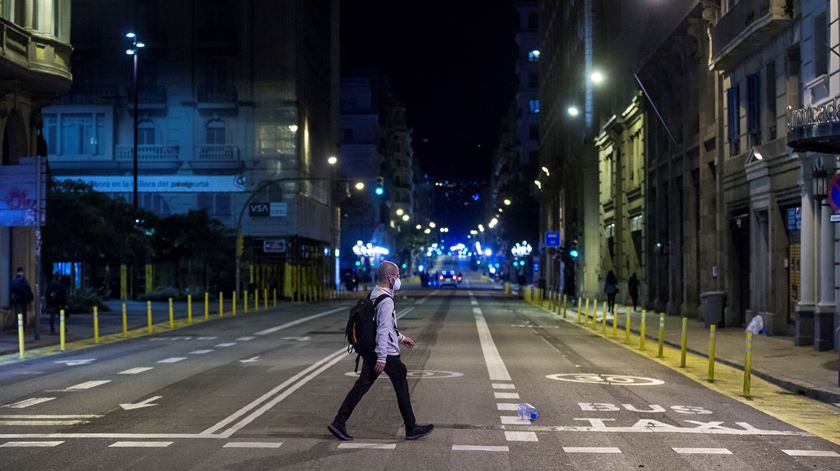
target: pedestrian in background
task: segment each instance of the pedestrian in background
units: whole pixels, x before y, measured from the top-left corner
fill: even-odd
[[[628,290],[632,299],[633,307],[634,312],[637,308],[639,292],[639,281],[635,273],[633,273],[627,283],[628,285]]]
[[[56,273],[53,280],[47,285],[46,302],[50,317],[50,326],[51,334],[55,335],[55,319],[61,309],[65,309],[67,304],[67,295],[65,286],[60,273]]]
[[[32,290],[24,275],[24,271],[22,267],[18,267],[15,276],[10,284],[10,304],[13,311],[12,315],[22,314],[25,321],[27,318],[29,306],[34,299]]]
[[[375,306],[376,336],[376,345],[374,353],[362,355],[363,364],[359,378],[348,393],[332,423],[328,426],[328,430],[337,438],[344,441],[353,439],[346,431],[346,422],[362,398],[383,371],[389,376],[395,391],[400,412],[404,422],[407,440],[414,440],[426,436],[432,432],[433,425],[417,425],[410,400],[410,393],[407,381],[407,370],[400,358],[400,343],[410,349],[416,346],[415,342],[409,337],[399,333],[393,296],[395,291],[399,290],[401,286],[399,268],[394,262],[385,261],[378,266],[377,284],[368,297],[373,301],[384,296]]]
[[[618,281],[616,276],[612,270],[610,270],[607,275],[604,290],[607,296],[609,312],[613,312],[615,303],[616,295],[618,291]]]

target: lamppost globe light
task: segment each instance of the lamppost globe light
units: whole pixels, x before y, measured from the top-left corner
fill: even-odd
[[[431,232],[432,231],[428,228],[427,227],[424,231],[425,234],[430,234]]]
[[[573,117],[575,117],[579,115],[579,109],[575,106],[569,106],[567,110],[568,114]]]
[[[360,191],[364,189],[365,188],[365,184],[362,182],[356,182],[354,186],[356,190]]]
[[[129,32],[124,36],[127,38],[132,39],[136,37],[136,34],[133,32]]]
[[[410,216],[407,214],[403,214],[402,216],[402,220],[406,222],[410,220]]]
[[[550,176],[550,172],[548,168],[546,166],[542,166],[541,169],[546,175],[546,176]]]
[[[334,165],[336,164],[338,160],[336,156],[329,156],[327,160],[328,164],[330,165]]]
[[[145,46],[146,45],[142,42],[137,42],[136,45],[137,48],[144,48]]]
[[[292,133],[296,133],[298,129],[298,126],[295,124],[291,124],[293,125],[289,125],[288,128]]]
[[[429,225],[430,228],[435,228],[436,226],[437,225],[433,222],[430,222]]]
[[[591,82],[596,85],[598,85],[604,82],[605,78],[604,74],[600,71],[596,70],[591,73],[590,78]]]
[[[418,230],[422,229],[422,226],[419,224],[418,223],[415,227],[416,230]]]
[[[125,53],[128,55],[133,55],[135,54],[135,50],[130,48],[128,49],[126,49]]]
[[[404,214],[404,210],[400,208],[399,207],[396,211],[396,215],[398,216],[402,216]]]
[[[511,200],[506,198],[503,202],[506,206],[510,206],[512,203],[512,201]]]

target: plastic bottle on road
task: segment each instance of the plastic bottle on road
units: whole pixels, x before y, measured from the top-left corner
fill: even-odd
[[[539,415],[537,409],[533,406],[527,403],[520,403],[517,408],[518,414],[520,418],[530,420],[532,421],[537,419]]]

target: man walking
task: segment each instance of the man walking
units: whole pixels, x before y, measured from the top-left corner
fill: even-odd
[[[392,262],[386,261],[378,266],[377,285],[370,294],[370,299],[375,300],[381,296],[386,295],[375,307],[377,328],[375,354],[363,355],[363,364],[359,378],[348,393],[332,423],[328,426],[328,430],[339,440],[352,440],[352,436],[348,435],[345,426],[347,421],[358,403],[383,371],[387,374],[393,385],[397,398],[398,406],[404,422],[407,440],[414,440],[430,435],[434,425],[417,425],[413,413],[407,379],[407,370],[400,358],[400,343],[411,349],[417,345],[410,337],[400,334],[397,328],[396,312],[393,298],[394,292],[400,289],[400,275],[398,266]]]
[[[67,300],[66,288],[64,284],[60,273],[56,273],[53,280],[49,284],[47,288],[47,297],[46,302],[50,315],[50,326],[51,334],[55,335],[55,320],[61,310],[66,308]]]
[[[34,296],[30,286],[24,275],[23,267],[19,267],[16,272],[16,275],[10,283],[10,304],[12,308],[12,314],[16,316],[21,313],[26,323],[30,303],[34,300]]]

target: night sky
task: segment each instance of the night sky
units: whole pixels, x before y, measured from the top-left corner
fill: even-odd
[[[414,151],[424,171],[436,178],[469,179],[489,179],[492,152],[497,142],[501,123],[517,85],[514,70],[516,17],[512,1],[479,2],[474,0],[424,1],[345,0],[341,2],[341,33],[342,67],[379,67],[390,77],[395,89],[406,101],[409,123],[414,129]]]

